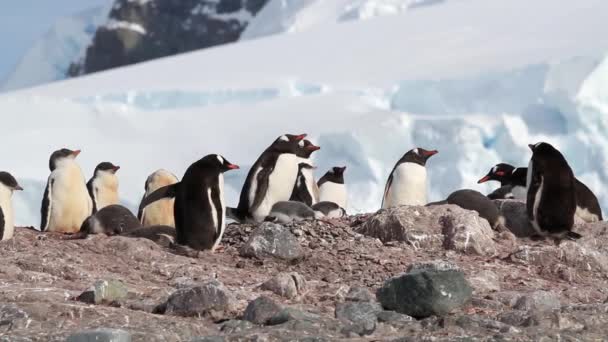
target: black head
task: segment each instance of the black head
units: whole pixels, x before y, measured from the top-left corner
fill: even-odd
[[[55,169],[61,162],[62,161],[66,159],[72,159],[72,160],[78,156],[80,154],[81,150],[72,150],[65,148],[63,148],[52,153],[52,154],[49,161],[49,165],[50,171],[54,171]]]
[[[535,161],[535,167],[539,166],[542,168],[547,168],[552,166],[550,165],[556,165],[555,163],[563,162],[567,164],[567,163],[561,152],[554,148],[551,144],[544,142],[540,142],[533,145],[532,143],[528,145],[533,154],[531,159]]]
[[[401,159],[398,163],[406,162],[415,163],[420,165],[425,166],[428,159],[439,152],[436,150],[427,150],[419,147],[411,150],[406,153]]]
[[[10,173],[2,171],[0,171],[0,183],[7,187],[8,188],[13,191],[16,190],[23,190],[23,188],[18,184],[16,180]]]
[[[515,167],[509,164],[503,163],[499,163],[494,166],[488,173],[487,175],[478,180],[478,184],[480,184],[491,180],[498,181],[502,183],[506,181],[510,178],[512,174],[515,169]]]
[[[346,166],[342,167],[334,167],[328,171],[327,172],[319,181],[319,185],[320,185],[327,181],[340,184],[344,184],[344,173],[346,169]]]
[[[316,167],[310,164],[306,163],[300,163],[298,164],[299,170],[306,169],[316,169]]]
[[[115,165],[110,162],[101,162],[103,163],[98,164],[95,169],[94,174],[97,174],[98,171],[109,172],[113,174],[115,174],[120,168],[120,166]]]
[[[211,154],[206,156],[200,160],[205,166],[222,173],[232,170],[239,169],[239,166],[231,163],[222,156],[217,154]]]
[[[320,147],[313,144],[313,143],[308,140],[303,140],[298,142],[298,150],[296,154],[298,157],[305,158],[309,158],[314,151],[320,150]]]
[[[267,149],[267,151],[282,153],[292,153],[294,154],[303,153],[304,143],[303,139],[308,135],[304,134],[297,135],[289,134],[285,134],[278,137]]]

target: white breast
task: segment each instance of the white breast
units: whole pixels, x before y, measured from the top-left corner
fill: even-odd
[[[118,179],[116,175],[112,173],[104,171],[101,171],[97,177],[93,181],[93,195],[95,199],[97,207],[97,211],[107,206],[115,204],[119,204],[118,187]]]
[[[347,192],[345,184],[341,184],[327,181],[320,185],[319,190],[320,190],[319,197],[319,202],[327,201],[335,203],[339,205],[340,207],[345,208],[347,207]]]
[[[312,205],[316,204],[317,202],[317,197],[315,193],[315,187],[316,183],[314,179],[313,170],[311,169],[302,169],[302,174],[305,180],[305,182],[306,188],[312,199]]]
[[[513,196],[513,198],[526,201],[525,200],[527,199],[527,191],[526,187],[520,186],[519,185],[512,188],[511,192]]]
[[[12,238],[14,234],[14,214],[13,210],[11,196],[12,198],[12,191],[4,185],[0,183],[0,206],[2,210],[2,214],[4,215],[4,231],[2,236],[0,236],[0,240],[8,240]]]
[[[49,180],[53,180],[50,202],[51,207],[50,218],[48,225],[48,231],[70,233],[78,232],[82,223],[92,213],[92,201],[87,190],[84,176],[80,168],[75,162],[63,164],[60,168],[55,169],[51,174]]]
[[[390,187],[386,192],[382,208],[388,208],[403,205],[423,205],[427,204],[427,172],[424,166],[414,163],[404,162],[397,166],[392,175],[392,182]]]
[[[298,173],[298,158],[293,154],[281,154],[277,159],[276,164],[272,172],[269,176],[268,184],[268,188],[260,205],[251,213],[255,221],[261,222],[268,216],[273,205],[280,201],[288,201],[291,195]],[[249,203],[252,205],[253,201]]]
[[[222,224],[218,227],[217,209],[215,208],[211,199],[210,192],[209,193],[209,199],[213,211],[212,215],[214,222],[215,227],[219,228],[219,232],[218,237],[213,246],[211,250],[215,250],[220,243],[225,230],[226,222],[226,208],[224,200],[224,179],[223,174],[219,174],[218,180],[219,196],[220,203],[221,209],[221,218]]]
[[[544,177],[541,176],[541,180],[539,188],[538,188],[534,198],[533,209],[533,218],[531,221],[532,224],[537,233],[541,235],[547,235],[542,230],[539,225],[537,221],[538,215],[538,210],[540,203],[543,189]]]
[[[174,212],[174,198],[169,199],[165,198],[157,201],[146,206],[142,213],[142,225],[144,226],[165,225],[175,227]],[[178,179],[168,171],[160,169],[153,173],[148,179],[148,187],[145,196],[147,196],[156,190],[162,187],[177,183]]]

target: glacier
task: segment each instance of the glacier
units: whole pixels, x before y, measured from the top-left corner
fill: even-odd
[[[0,95],[0,111],[11,115],[0,141],[11,148],[3,151],[4,169],[25,182],[26,191],[15,194],[17,224],[37,226],[44,183],[49,173],[47,164],[50,153],[60,147],[81,148],[84,152],[77,158],[88,177],[97,163],[108,160],[120,165],[120,190],[123,203],[134,210],[142,195],[146,176],[162,166],[180,176],[191,163],[209,153],[220,153],[243,169],[226,175],[227,204],[235,205],[248,168],[275,137],[285,132],[306,133],[322,148],[314,157],[318,177],[332,166],[346,165],[350,212],[369,212],[379,209],[384,184],[395,162],[409,149],[418,146],[441,151],[429,163],[429,201],[437,200],[462,187],[488,192],[496,185],[475,183],[493,164],[502,161],[525,166],[529,157],[528,143],[544,140],[556,145],[566,156],[577,176],[598,194],[603,208],[608,208],[606,156],[608,152],[608,63],[608,42],[603,37],[608,4],[599,0],[587,0],[556,7],[551,0],[539,0],[532,3],[521,0],[499,1],[448,1],[397,14],[327,26],[314,26],[300,33],[276,35],[153,61],[47,85]],[[517,14],[529,19],[514,27],[511,18]],[[554,20],[575,15],[586,20],[578,22]]]

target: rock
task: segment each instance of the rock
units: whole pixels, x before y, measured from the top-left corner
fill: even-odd
[[[128,296],[128,289],[122,281],[113,279],[107,280],[97,280],[90,289],[82,293],[78,298],[78,300],[88,303],[95,304],[108,304],[122,301]]]
[[[377,319],[377,315],[382,311],[382,307],[378,303],[364,302],[347,302],[343,303],[337,303],[335,311],[335,317],[342,322],[346,324],[346,330],[349,332],[353,332],[361,336],[373,333],[376,327]]]
[[[348,293],[346,294],[345,299],[346,301],[361,302],[374,302],[377,300],[376,299],[375,295],[370,292],[367,288],[361,287],[351,287]]]
[[[265,222],[252,232],[250,238],[240,249],[240,255],[244,257],[251,257],[261,259],[271,257],[288,261],[300,259],[305,255],[297,239],[288,228],[281,225],[268,222]]]
[[[552,292],[538,290],[523,296],[518,300],[514,306],[514,308],[518,310],[531,311],[548,311],[559,310],[561,306],[560,299],[558,295]]]
[[[127,331],[118,329],[110,329],[103,328],[99,329],[91,330],[75,333],[67,337],[66,342],[131,342],[131,335]]]
[[[256,299],[250,302],[247,307],[243,315],[243,320],[249,321],[258,324],[265,324],[269,322],[271,318],[272,318],[282,310],[282,307],[269,297],[261,296]]]
[[[527,216],[526,205],[525,201],[519,200],[510,199],[506,200],[494,200],[494,201],[505,220],[506,227],[517,237],[528,237],[534,235],[535,231],[530,222]]]
[[[289,321],[294,321],[296,320],[301,321],[305,321],[314,322],[323,319],[317,314],[312,313],[294,308],[287,307],[289,308],[285,308],[273,316],[268,322],[269,325],[277,325],[285,323]]]
[[[383,311],[379,313],[378,312],[377,317],[378,321],[384,323],[406,323],[416,321],[413,317],[392,311]]]
[[[608,275],[608,255],[592,245],[594,239],[589,239],[592,241],[585,240],[581,241],[562,241],[559,246],[554,246],[550,244],[542,246],[520,246],[511,256],[511,260],[527,265],[533,265],[546,267],[562,263],[567,266],[571,267],[578,271],[591,272]]]
[[[231,320],[227,321],[222,324],[220,329],[223,333],[228,334],[238,333],[252,329],[256,326],[255,325],[248,321],[240,320]]]
[[[406,272],[410,273],[418,271],[447,271],[451,270],[456,271],[460,271],[460,269],[457,265],[447,261],[441,260],[433,260],[433,261],[413,263],[414,264],[409,265]]]
[[[23,310],[15,305],[11,304],[2,304],[0,307],[0,333],[8,332],[14,329],[26,328],[29,324],[30,317],[27,312]]]
[[[467,331],[470,331],[474,329],[486,329],[495,331],[506,332],[511,332],[513,328],[509,325],[495,320],[482,317],[475,315],[468,315],[464,316],[461,316],[456,319],[456,324]]]
[[[385,309],[392,310],[417,318],[423,318],[435,315],[445,315],[467,303],[472,298],[472,290],[462,272],[453,270],[441,271],[428,270],[430,271],[414,271],[387,280],[377,293],[377,297]]]
[[[191,340],[189,341],[192,342],[224,342],[226,339],[222,336],[207,336],[203,337],[198,337]]]
[[[226,289],[222,283],[216,280],[212,280],[198,286],[178,290],[170,295],[166,302],[157,307],[157,312],[171,315],[184,316],[190,316],[207,315],[216,316],[233,309],[234,301],[232,294]]]
[[[295,272],[291,272],[289,273],[281,273],[277,275],[263,284],[262,283],[261,289],[270,291],[280,296],[291,299],[296,297],[304,292],[306,288],[306,281],[304,277]]]
[[[474,289],[476,293],[481,293],[496,292],[501,290],[499,276],[495,272],[488,270],[481,270],[468,278],[468,280]]]
[[[413,206],[403,206],[380,210],[373,216],[360,226],[357,232],[368,236],[378,238],[385,243],[392,241],[404,241],[417,248],[437,248],[452,249],[466,254],[492,255],[496,253],[496,246],[493,240],[494,234],[489,224],[485,219],[481,219],[476,212],[463,209],[455,205],[436,205],[431,207]]]

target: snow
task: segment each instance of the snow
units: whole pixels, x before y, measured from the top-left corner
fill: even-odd
[[[97,27],[105,21],[109,10],[109,5],[90,9],[70,17],[59,19],[48,32],[41,37],[25,54],[12,72],[0,87],[0,91],[4,91],[42,84],[58,80],[64,79],[71,63],[83,57],[87,47],[90,43]]]
[[[125,21],[121,21],[113,19],[109,19],[105,25],[104,25],[107,29],[112,30],[116,30],[121,29],[135,32],[145,36],[146,32],[146,31],[144,27],[137,23],[129,22]]]
[[[223,21],[235,20],[241,23],[241,24],[245,24],[252,20],[253,16],[251,12],[247,11],[245,7],[242,7],[239,11],[223,13],[218,13],[213,3],[207,4],[199,4],[191,10],[191,14],[196,15],[205,15],[211,18]]]
[[[475,184],[494,164],[501,161],[525,166],[530,154],[526,144],[546,140],[562,150],[578,176],[597,193],[606,209],[608,190],[600,186],[608,181],[608,137],[604,134],[608,129],[608,42],[604,38],[608,5],[604,0],[584,0],[555,6],[552,0],[522,1],[454,0],[372,20],[354,21],[337,25],[318,25],[296,34],[273,36],[171,57],[0,96],[0,113],[20,113],[4,123],[0,142],[15,148],[3,151],[3,168],[26,182],[26,191],[15,195],[18,224],[38,225],[39,209],[51,151],[60,147],[81,148],[84,152],[77,158],[88,177],[97,163],[108,160],[120,165],[121,198],[133,210],[140,201],[146,176],[163,167],[181,176],[190,163],[209,153],[219,153],[243,168],[226,174],[227,205],[235,206],[246,172],[262,150],[281,133],[307,133],[322,149],[314,154],[318,178],[331,166],[348,165],[345,176],[349,191],[349,212],[373,211],[379,209],[384,185],[392,166],[407,150],[418,146],[441,151],[428,162],[430,201],[437,200],[462,187],[488,192],[497,184]]]

